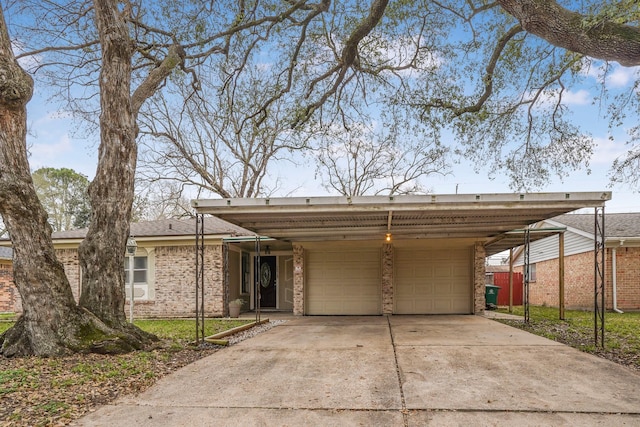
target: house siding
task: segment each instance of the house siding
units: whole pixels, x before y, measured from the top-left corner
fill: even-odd
[[[547,238],[532,242],[530,245],[530,263],[537,263],[558,258],[559,250],[559,236],[555,235]],[[578,234],[570,232],[565,232],[565,256],[569,256],[592,251],[594,246],[593,240]],[[521,252],[514,261],[514,266],[521,266],[524,262],[524,256]]]

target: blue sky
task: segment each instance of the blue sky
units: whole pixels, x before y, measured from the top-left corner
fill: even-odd
[[[614,141],[609,140],[608,123],[594,103],[594,96],[592,92],[597,85],[597,70],[593,70],[588,77],[585,86],[565,95],[565,102],[571,109],[577,122],[594,136],[597,146],[590,165],[591,175],[585,171],[574,172],[564,179],[554,178],[550,184],[536,191],[555,192],[594,191],[613,190],[613,200],[607,204],[607,212],[621,212],[640,211],[640,194],[634,192],[626,185],[609,186],[608,171],[613,160],[625,152],[625,128],[614,129]],[[55,104],[47,102],[46,93],[36,86],[34,96],[28,107],[30,163],[32,170],[42,167],[71,168],[91,179],[95,173],[97,158],[98,136],[81,137],[75,133],[74,123],[69,115],[59,110]],[[435,176],[425,182],[437,194],[511,192],[508,181],[498,176],[489,180],[489,170],[485,169],[475,172],[473,165],[463,160],[453,165],[452,174],[443,177]],[[316,177],[314,167],[301,159],[298,165],[293,165],[289,162],[282,162],[271,171],[273,176],[279,175],[283,185],[274,196],[313,196],[328,195]],[[628,88],[640,75],[640,68],[616,67],[606,81],[610,89]],[[630,114],[636,123],[640,114]]]

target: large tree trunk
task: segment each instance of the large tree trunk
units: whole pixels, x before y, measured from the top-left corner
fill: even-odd
[[[124,309],[125,296],[124,289],[124,261],[126,242],[129,232],[129,224],[134,194],[134,178],[137,156],[136,136],[137,132],[135,118],[132,110],[130,88],[132,45],[123,17],[118,13],[116,1],[94,0],[94,7],[102,51],[102,65],[100,79],[100,91],[101,101],[99,162],[96,175],[89,188],[89,196],[92,209],[92,220],[86,237],[80,247],[80,260],[83,272],[83,283],[80,305],[93,313],[111,327],[120,328],[126,325]]]
[[[89,188],[89,195],[92,211],[92,220],[86,237],[80,247],[80,261],[83,273],[83,286],[79,304],[90,311],[111,327],[133,333],[144,340],[150,337],[127,323],[124,311],[125,296],[124,289],[124,256],[134,195],[134,182],[137,158],[136,138],[138,133],[136,121],[139,110],[143,102],[154,93],[175,67],[183,64],[185,53],[179,45],[171,46],[165,59],[153,69],[132,95],[131,86],[133,43],[129,36],[125,13],[118,10],[116,0],[94,0],[95,19],[102,49],[102,64],[100,78],[101,111],[100,122],[101,143],[99,149],[99,161],[96,175]]]
[[[27,355],[54,355],[77,351],[120,351],[132,349],[131,345],[115,334],[91,314],[77,307],[62,265],[57,261],[51,238],[51,228],[47,220],[47,215],[39,201],[31,178],[26,149],[26,106],[33,93],[33,79],[20,68],[14,58],[3,14],[0,8],[0,210],[12,240],[14,251],[14,281],[22,297],[23,314],[15,325],[0,337],[0,353],[6,356]]]

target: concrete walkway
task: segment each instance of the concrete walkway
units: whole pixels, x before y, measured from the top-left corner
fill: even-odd
[[[592,425],[603,426],[640,425],[640,375],[618,365],[479,316],[387,316],[381,317],[310,317],[298,318],[192,364],[163,379],[143,394],[123,398],[81,419],[77,425],[92,426],[362,426],[541,425]]]

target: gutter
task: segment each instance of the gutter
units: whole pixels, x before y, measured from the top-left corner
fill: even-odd
[[[612,250],[612,283],[613,311],[617,313],[623,314],[624,312],[617,308],[617,248],[613,247]],[[621,247],[625,241],[621,239],[620,243]]]

